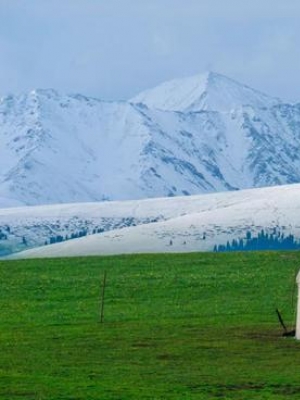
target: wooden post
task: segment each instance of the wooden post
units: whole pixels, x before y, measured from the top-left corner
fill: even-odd
[[[106,271],[104,271],[103,282],[102,287],[101,300],[101,304],[100,319],[100,323],[103,323],[104,315],[104,307],[105,295],[106,279]]]
[[[296,278],[296,282],[298,287],[298,293],[297,308],[296,325],[296,339],[299,340],[300,340],[300,271],[299,271]]]

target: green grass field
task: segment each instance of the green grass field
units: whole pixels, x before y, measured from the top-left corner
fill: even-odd
[[[0,399],[73,399],[116,399],[300,399],[300,344],[294,338],[281,338],[282,331],[275,313],[276,306],[280,309],[289,328],[294,324],[293,294],[295,269],[300,267],[300,252],[245,253],[160,255],[143,255],[66,259],[13,261],[0,263],[1,290],[0,337]],[[104,271],[108,271],[105,295],[104,323],[99,324],[101,288]]]

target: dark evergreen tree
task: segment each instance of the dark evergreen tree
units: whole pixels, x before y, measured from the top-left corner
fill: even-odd
[[[231,242],[227,241],[226,245],[222,245],[214,246],[214,251],[220,252],[229,251],[245,251],[268,250],[300,250],[300,241],[295,239],[294,235],[290,234],[287,237],[276,229],[274,229],[271,234],[262,230],[260,231],[257,236],[253,236],[249,230],[246,234],[246,239],[233,239]]]

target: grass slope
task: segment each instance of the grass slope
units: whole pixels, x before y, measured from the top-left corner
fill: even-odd
[[[295,267],[299,266],[300,253],[273,253],[260,253],[141,255],[95,258],[55,259],[9,261],[0,263],[1,292],[0,337],[0,399],[83,399],[225,399],[299,399],[300,343],[293,339],[282,338],[275,311],[276,306],[280,308],[287,322],[291,324],[294,318],[291,303]],[[105,269],[107,273],[106,299],[103,324],[99,323],[101,283]]]

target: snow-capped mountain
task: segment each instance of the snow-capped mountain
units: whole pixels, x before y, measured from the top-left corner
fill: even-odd
[[[151,199],[132,201],[28,207],[0,210],[0,217],[7,225],[0,228],[7,233],[7,239],[0,241],[3,247],[7,241],[19,240],[22,245],[22,234],[26,237],[25,249],[35,237],[42,241],[46,234],[65,236],[66,231],[70,233],[75,229],[84,229],[88,232],[84,237],[71,240],[62,240],[58,243],[27,250],[10,256],[14,258],[39,257],[57,257],[151,252],[171,252],[212,251],[218,247],[231,243],[246,246],[253,242],[258,249],[261,239],[264,250],[271,244],[276,244],[276,248],[282,243],[290,248],[295,238],[299,249],[300,229],[300,184],[185,197]],[[95,227],[102,227],[105,232],[99,233],[95,232]],[[123,220],[123,227],[119,224]]]
[[[242,85],[234,80],[223,75],[212,72],[207,73],[181,79],[175,79],[164,83],[154,88],[145,91],[139,94],[131,100],[134,103],[143,103],[149,107],[167,111],[193,112],[202,111],[208,111],[229,112],[233,109],[239,108],[247,105],[256,108],[270,107],[279,103],[280,99],[275,99],[264,94],[245,85]]]
[[[221,75],[210,73],[205,75],[170,82],[142,94],[127,102],[106,102],[78,95],[62,95],[53,90],[36,90],[27,94],[2,98],[0,102],[0,207],[61,203],[137,199],[170,196],[177,196],[300,182],[300,105],[285,104]]]

